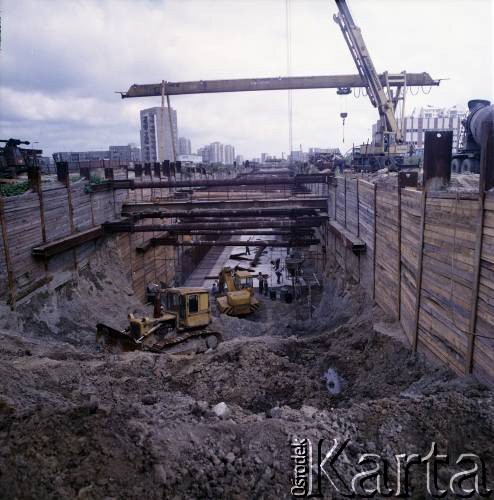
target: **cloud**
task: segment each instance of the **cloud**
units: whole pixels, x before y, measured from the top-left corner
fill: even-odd
[[[285,0],[136,0],[2,0],[2,50],[0,54],[0,133],[4,136],[35,140],[47,151],[105,148],[109,145],[139,141],[139,109],[159,104],[159,98],[121,100],[114,90],[126,90],[132,83],[271,76],[286,75]],[[373,1],[353,0],[349,3],[356,22],[360,26],[378,71],[428,71],[434,77],[450,77],[429,95],[408,96],[407,110],[427,104],[465,107],[468,99],[476,97],[493,98],[492,4],[489,0]],[[194,149],[215,139],[234,144],[238,153],[252,157],[264,152],[279,153],[288,149],[287,92],[246,93],[172,97],[172,106],[178,110],[179,134],[191,137]],[[295,147],[338,146],[343,149],[367,140],[377,113],[366,98],[338,97],[333,90],[293,91],[293,126]],[[355,67],[338,27],[331,18],[336,6],[327,0],[292,0],[292,75],[356,73]],[[344,145],[339,114],[343,109],[348,112]]]

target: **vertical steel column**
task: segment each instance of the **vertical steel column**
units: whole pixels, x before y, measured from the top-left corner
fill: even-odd
[[[450,183],[451,175],[451,166],[453,131],[425,131],[424,154],[423,185],[427,191],[443,190]]]

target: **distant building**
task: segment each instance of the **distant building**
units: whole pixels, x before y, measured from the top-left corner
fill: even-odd
[[[140,161],[140,149],[131,145],[125,145],[121,146],[110,146],[108,150],[102,151],[65,152],[59,152],[53,153],[53,160],[56,162],[62,161],[75,162],[110,160],[117,160],[123,162],[136,162]]]
[[[110,154],[109,149],[105,151],[95,151],[73,152],[59,152],[53,153],[53,158],[55,162],[63,161],[74,162],[78,162],[94,160],[110,160]]]
[[[233,165],[235,157],[235,149],[233,146],[229,145],[225,145],[224,148],[224,163],[228,165]]]
[[[339,148],[325,148],[311,147],[313,148],[309,148],[309,155],[318,154],[335,154],[340,155],[341,153]]]
[[[183,155],[190,155],[192,150],[191,149],[191,143],[190,139],[183,137],[179,137],[178,142],[179,147],[178,148],[178,154]]]
[[[117,160],[123,162],[137,162],[141,161],[140,148],[134,147],[130,145],[118,146],[110,146],[109,148],[110,160]]]
[[[197,154],[201,156],[203,163],[219,163],[224,164],[233,165],[235,158],[235,150],[234,146],[230,145],[226,145],[219,142],[220,141],[216,141],[212,143],[204,146],[198,149]]]
[[[215,141],[209,145],[209,153],[210,163],[224,163],[224,146],[221,142]]]
[[[165,107],[154,107],[146,109],[140,111],[140,118],[141,128],[140,132],[141,142],[141,160],[144,162],[161,162],[165,160],[169,160],[173,161],[173,145],[175,148],[176,154],[178,154],[178,143],[177,112],[171,107],[171,114],[172,130],[170,133],[170,123],[169,108]]]
[[[404,135],[406,144],[413,144],[415,150],[420,152],[424,147],[425,130],[449,130],[453,132],[453,153],[457,150],[461,144],[462,136],[462,121],[466,116],[468,112],[459,110],[455,107],[451,108],[440,108],[429,106],[422,109],[415,116],[415,109],[412,115],[404,118]],[[378,123],[373,125],[373,139],[374,143],[379,140]],[[400,119],[397,124],[402,128],[402,122]]]
[[[242,155],[237,155],[235,159],[235,160],[237,164],[238,165],[242,165],[244,161],[244,156]]]
[[[209,156],[209,147],[207,146],[206,146],[199,148],[197,151],[197,155],[201,157],[203,163],[210,163]]]
[[[190,154],[180,154],[177,159],[182,162],[185,163],[189,163],[198,164],[203,162],[203,160],[202,156],[198,155]]]
[[[303,152],[302,150],[297,150],[299,151],[292,151],[290,155],[290,160],[296,162],[304,162],[308,161],[308,154]]]
[[[55,171],[54,159],[52,157],[44,156],[39,156],[38,159],[41,170],[44,173],[50,173]]]

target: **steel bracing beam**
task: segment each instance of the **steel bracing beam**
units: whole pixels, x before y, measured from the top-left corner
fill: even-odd
[[[316,76],[256,78],[217,80],[207,80],[180,82],[165,82],[163,89],[163,83],[145,84],[134,84],[125,92],[120,92],[122,98],[149,97],[157,97],[163,94],[174,95],[258,91],[298,89],[349,88],[368,87],[360,75],[326,75]],[[407,86],[438,86],[440,81],[432,79],[430,75],[425,73],[407,73]],[[382,85],[386,85],[386,79],[385,74],[379,75]]]
[[[313,217],[304,217],[293,220],[251,220],[238,222],[227,221],[203,222],[194,222],[170,224],[148,224],[136,225],[130,220],[118,222],[104,223],[103,227],[105,231],[110,233],[131,232],[168,232],[188,230],[214,230],[255,229],[273,228],[274,229],[290,229],[314,227],[318,227],[329,219],[325,216],[315,216]]]
[[[197,179],[166,181],[137,181],[134,179],[126,180],[113,180],[100,184],[92,184],[91,186],[94,191],[105,190],[109,187],[116,189],[134,189],[157,188],[178,188],[201,187],[245,186],[280,185],[320,184],[326,184],[334,176],[326,174],[305,174],[307,175],[285,176],[268,176],[248,178],[214,179]]]
[[[255,208],[237,209],[217,209],[209,210],[205,209],[183,210],[162,210],[143,212],[131,215],[134,220],[154,218],[166,219],[171,218],[177,218],[181,219],[186,218],[230,218],[247,217],[245,218],[260,217],[269,218],[274,217],[278,218],[283,217],[293,218],[303,216],[307,216],[316,215],[316,210],[311,208],[305,208],[296,207],[292,208],[263,208],[259,209]]]
[[[295,239],[287,241],[267,240],[251,240],[247,241],[243,240],[226,240],[204,241],[180,241],[175,238],[164,237],[162,238],[153,238],[150,240],[152,245],[177,246],[192,246],[196,247],[223,246],[244,246],[248,245],[250,247],[283,247],[306,246],[317,245],[321,241],[317,239]]]
[[[263,199],[217,200],[200,199],[198,200],[162,200],[150,202],[127,202],[123,204],[122,214],[130,214],[163,209],[168,210],[211,209],[232,209],[255,208],[283,208],[293,207],[321,209],[326,210],[328,205],[328,199],[323,197],[308,196],[304,197],[300,197],[269,199]]]
[[[292,230],[274,229],[255,229],[233,230],[175,230],[169,233],[176,235],[205,236],[212,236],[218,239],[222,236],[237,236],[241,235],[250,236],[287,236],[292,237],[293,235],[300,236],[312,236],[314,231],[310,228],[304,228],[296,228]]]

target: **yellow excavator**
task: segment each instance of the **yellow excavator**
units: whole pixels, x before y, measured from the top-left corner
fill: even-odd
[[[216,298],[218,308],[220,312],[232,316],[242,316],[250,314],[256,311],[260,307],[260,302],[254,297],[253,276],[249,271],[233,269],[229,267],[224,267],[219,274],[218,278],[219,282],[219,289],[225,292]]]
[[[214,349],[222,339],[221,334],[217,332],[211,331],[207,328],[211,322],[209,292],[205,288],[193,287],[177,287],[157,291],[154,301],[154,317],[138,317],[131,313],[128,315],[129,326],[123,330],[114,328],[102,323],[97,324],[97,332],[98,338],[113,339],[128,349],[140,349],[155,352],[202,352],[208,349]]]

